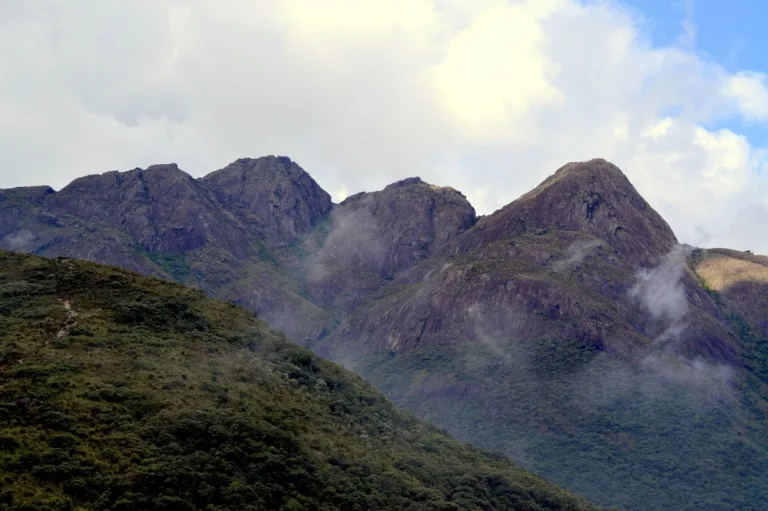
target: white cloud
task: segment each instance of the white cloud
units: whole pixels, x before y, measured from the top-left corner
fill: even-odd
[[[537,108],[562,102],[564,96],[550,83],[550,77],[557,73],[557,66],[546,58],[542,50],[544,35],[541,24],[536,14],[528,10],[525,5],[500,4],[479,13],[468,26],[455,35],[448,45],[444,59],[434,69],[434,86],[445,109],[463,125],[468,136],[483,143],[497,142],[502,143],[510,137],[525,137],[525,117]]]
[[[748,119],[755,120],[764,121],[768,120],[768,89],[766,86],[766,78],[765,74],[750,72],[739,72],[729,77],[724,84],[724,95],[733,101],[741,114]]]
[[[194,175],[202,175],[240,157],[283,153],[297,160],[335,197],[380,187],[411,174],[462,190],[484,214],[518,197],[566,162],[604,156],[621,166],[639,190],[670,223],[682,241],[700,240],[703,227],[711,244],[768,252],[768,239],[755,235],[766,221],[765,154],[734,128],[719,130],[717,122],[735,114],[748,121],[768,121],[768,95],[764,75],[748,71],[732,74],[695,53],[695,28],[685,19],[679,47],[655,47],[644,37],[637,17],[614,2],[467,0],[271,0],[185,1],[73,0],[65,2],[5,0],[0,7],[0,187],[44,183],[59,187],[82,174],[174,161]]]

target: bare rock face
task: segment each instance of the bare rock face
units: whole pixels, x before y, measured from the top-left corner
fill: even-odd
[[[200,180],[213,194],[222,206],[233,213],[251,231],[268,236],[275,242],[290,244],[302,235],[308,233],[327,216],[332,207],[330,195],[317,184],[300,166],[283,156],[270,156],[256,159],[240,159],[223,168],[208,175]]]
[[[301,275],[296,266],[290,245],[325,219],[332,206],[329,195],[305,172],[288,158],[271,156],[257,159],[242,159],[202,179],[194,179],[173,164],[82,177],[58,192],[46,187],[0,191],[0,247],[43,255],[74,257],[120,266],[134,271],[176,280],[204,290],[214,296],[241,303],[299,342],[305,343],[324,334],[332,325],[332,315],[307,300],[301,288]]]
[[[429,260],[406,271],[351,314],[317,349],[320,354],[340,360],[384,350],[402,354],[432,345],[477,343],[490,346],[501,340],[550,339],[579,340],[621,357],[641,357],[653,351],[661,351],[739,365],[739,347],[718,309],[687,268],[685,257],[664,258],[670,262],[648,269],[640,269],[618,258],[614,249],[594,237],[571,231],[559,231],[540,235],[528,234],[519,236],[512,245],[503,241],[485,245],[461,256]]]
[[[25,227],[25,223],[32,218],[40,215],[39,206],[45,199],[45,197],[53,192],[52,188],[45,186],[37,187],[22,187],[0,191],[0,247],[15,250],[25,251],[33,244],[35,235]],[[50,223],[56,223],[53,218],[39,218],[42,220],[46,220]]]
[[[307,285],[312,295],[322,302],[348,310],[357,305],[371,292],[417,262],[427,259],[433,253],[433,247],[446,243],[473,225],[475,220],[475,211],[463,195],[454,189],[433,186],[416,177],[397,182],[378,192],[357,194],[346,199],[333,210],[330,219],[330,231],[321,248],[313,257],[307,269]]]
[[[51,209],[92,221],[104,222],[118,228],[127,234],[147,251],[177,254],[197,249],[208,243],[220,244],[232,253],[244,256],[248,245],[239,233],[236,225],[200,184],[173,164],[151,166],[145,170],[137,169],[127,172],[114,172],[79,178],[46,201]]]
[[[696,281],[668,224],[642,198],[620,170],[603,159],[565,165],[534,190],[457,235],[434,242],[428,260],[408,271],[409,266],[399,267],[392,282],[375,294],[371,302],[356,310],[325,343],[330,357],[343,352],[389,350],[403,353],[429,344],[476,342],[489,338],[502,339],[560,338],[584,340],[603,349],[628,355],[655,349],[684,353],[738,365],[739,348],[716,305]],[[371,248],[370,262],[383,251],[367,239],[362,246]],[[376,229],[360,228],[359,239]],[[391,263],[397,259],[390,255],[382,259]],[[356,254],[345,246],[341,253]],[[651,303],[660,297],[667,301]]]
[[[105,223],[84,220],[62,211],[54,211],[46,204],[54,195],[54,190],[48,186],[20,188],[0,191],[0,248],[21,252],[28,252],[51,257],[62,256],[90,260],[117,266],[155,276],[162,276],[162,271],[151,261],[136,251],[136,242],[127,235]]]
[[[586,162],[570,163],[562,167],[533,190],[490,216],[483,218],[473,230],[462,237],[458,244],[459,251],[467,251],[495,239],[510,238],[523,233],[533,233],[541,230],[554,229],[585,232],[606,241],[624,259],[633,263],[645,265],[657,264],[663,255],[669,252],[678,241],[667,223],[640,195],[622,172],[614,165],[602,159],[594,159]]]
[[[433,186],[416,177],[398,181],[377,192],[355,194],[334,207],[329,196],[304,170],[285,156],[239,160],[200,179],[193,179],[173,164],[80,178],[56,194],[47,186],[0,191],[0,247],[54,256],[80,257],[174,279],[249,308],[299,342],[331,355],[338,346],[361,351],[389,350],[403,352],[431,344],[477,342],[485,338],[578,338],[620,353],[640,349],[673,332],[675,343],[690,352],[736,364],[738,351],[723,326],[727,321],[683,261],[667,279],[663,274],[668,255],[678,243],[665,221],[646,203],[619,169],[602,159],[566,165],[528,194],[480,221],[464,195],[451,188]],[[641,272],[656,272],[679,287],[672,290],[686,306],[676,324],[631,295]]]

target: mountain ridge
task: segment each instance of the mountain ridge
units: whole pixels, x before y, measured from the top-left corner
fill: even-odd
[[[479,217],[462,192],[410,177],[373,192],[360,192],[335,205],[310,175],[288,158],[270,157],[237,161],[171,193],[155,195],[162,204],[133,211],[137,204],[107,204],[131,212],[129,225],[52,210],[46,203],[57,195],[42,188],[0,193],[0,247],[102,261],[182,283],[245,307],[311,350],[357,371],[397,403],[462,439],[507,453],[528,468],[604,504],[628,508],[733,509],[768,500],[767,454],[756,447],[768,441],[768,365],[764,266],[758,256],[681,246],[666,221],[646,202],[619,168],[602,159],[567,163],[530,192],[491,214]],[[718,471],[716,466],[738,466],[756,482],[750,487],[734,473]],[[628,467],[605,480],[623,455]],[[211,221],[199,224],[185,217],[200,212]],[[571,464],[578,452],[586,454],[578,470]]]
[[[459,250],[466,251],[501,236],[513,237],[522,233],[551,228],[586,232],[604,240],[619,251],[622,257],[636,264],[647,266],[658,264],[660,258],[677,244],[677,239],[668,224],[649,206],[619,168],[603,159],[593,159],[585,162],[573,162],[566,164],[532,190],[493,213],[483,218],[476,229],[482,233],[459,242]]]

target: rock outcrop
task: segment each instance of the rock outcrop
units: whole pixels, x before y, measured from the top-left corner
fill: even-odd
[[[493,240],[511,238],[521,234],[553,229],[584,232],[605,241],[616,250],[621,258],[634,264],[655,265],[678,241],[667,223],[640,195],[618,167],[602,159],[594,159],[586,162],[576,162],[565,165],[534,189],[500,210],[480,220],[476,228],[464,235],[457,244],[459,250],[463,252],[479,247]]]
[[[433,186],[416,177],[397,182],[378,192],[355,194],[335,207],[330,217],[330,230],[321,247],[311,259],[307,271],[307,285],[311,295],[323,303],[349,310],[362,303],[370,293],[416,263],[431,257],[434,247],[448,242],[473,225],[476,217],[474,209],[462,194],[452,188]]]
[[[285,156],[270,156],[256,159],[245,158],[237,160],[226,167],[202,178],[200,182],[211,191],[220,206],[235,215],[250,232],[269,237],[272,242],[286,245],[295,242],[301,235],[305,235],[326,218],[332,207],[330,195],[324,190],[298,165]]]
[[[175,280],[204,290],[212,295],[242,304],[302,342],[321,336],[333,323],[331,316],[303,296],[298,257],[284,249],[325,219],[332,206],[330,198],[308,174],[286,157],[270,156],[256,159],[242,159],[201,179],[194,179],[173,164],[159,165],[123,172],[114,171],[77,179],[57,193],[45,186],[0,191],[0,247],[43,255],[74,257],[120,266],[134,271]]]
[[[112,172],[78,179],[48,199],[45,203],[54,211],[71,215],[87,220],[107,223],[117,228],[128,235],[147,251],[179,254],[200,248],[209,243],[216,244],[241,257],[246,255],[248,244],[238,227],[213,198],[197,181],[173,164],[151,166],[145,170],[137,169],[127,172]]]

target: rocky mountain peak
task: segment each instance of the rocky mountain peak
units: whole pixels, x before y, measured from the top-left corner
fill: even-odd
[[[48,195],[55,193],[55,191],[49,186],[31,186],[27,187],[20,187],[4,190],[0,190],[0,200],[8,200],[13,199],[31,203],[40,204],[45,200]]]
[[[507,206],[478,222],[477,227],[462,240],[461,249],[470,249],[501,237],[513,237],[527,232],[531,233],[553,229],[584,232],[605,240],[624,258],[633,263],[654,264],[677,243],[676,237],[667,223],[643,198],[619,168],[603,159],[594,159],[584,162],[567,163],[535,188]]]
[[[572,192],[579,188],[592,193],[596,193],[620,190],[625,197],[633,201],[640,209],[644,209],[647,205],[622,171],[615,165],[601,158],[597,158],[584,162],[571,162],[563,166],[528,193],[521,196],[518,201],[531,200],[555,186],[556,194],[559,190]]]
[[[237,159],[225,168],[236,168],[238,167],[247,172],[265,173],[274,172],[282,172],[287,174],[302,175],[307,173],[303,169],[288,156],[271,155],[255,158],[246,157]]]
[[[359,301],[364,294],[379,286],[382,282],[430,255],[435,247],[448,242],[473,225],[476,218],[475,210],[463,195],[451,188],[434,186],[424,182],[419,178],[409,178],[392,184],[377,192],[355,194],[338,205],[331,214],[331,231],[308,273],[310,284],[317,297],[337,302],[337,306],[348,307]]]
[[[183,179],[187,179],[191,177],[181,170],[176,163],[168,163],[166,164],[155,164],[148,167],[144,170],[138,169],[134,169],[142,172],[146,176],[169,178],[171,177]]]
[[[242,157],[229,165],[202,178],[200,182],[210,190],[221,204],[229,209],[248,226],[257,232],[268,236],[275,241],[288,244],[296,240],[298,236],[308,232],[328,215],[332,207],[331,197],[310,175],[288,157],[282,156],[268,156],[254,159]]]
[[[112,171],[99,175],[92,175],[77,179],[47,200],[46,205],[56,212],[76,216],[88,220],[109,223],[135,239],[145,250],[175,253],[180,253],[199,248],[211,241],[215,241],[234,253],[243,254],[247,245],[204,187],[175,164],[150,165],[147,169],[138,168],[125,172]]]
[[[419,177],[410,177],[390,184],[385,187],[385,189],[400,188],[420,184],[427,184]]]

